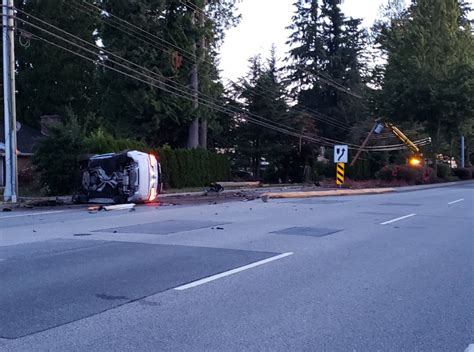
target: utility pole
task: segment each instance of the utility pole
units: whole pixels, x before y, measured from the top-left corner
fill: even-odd
[[[461,162],[460,167],[463,168],[465,167],[465,140],[464,136],[461,136]]]
[[[4,97],[4,117],[5,139],[5,160],[6,172],[4,196],[4,201],[13,203],[17,203],[18,187],[17,158],[16,118],[16,102],[15,93],[16,89],[15,80],[15,63],[14,40],[14,0],[2,0],[2,19],[3,29],[2,33],[3,49],[3,75]]]
[[[356,162],[359,158],[363,150],[369,141],[372,135],[376,130],[379,124],[378,119],[370,131],[362,144],[359,148],[355,156],[350,164],[350,167],[353,167]]]
[[[199,106],[199,80],[198,73],[199,69],[198,48],[197,39],[193,44],[193,50],[194,62],[191,69],[190,82],[190,88],[192,92],[193,104],[193,113],[197,114]],[[199,147],[199,118],[195,116],[189,127],[188,132],[188,140],[187,145],[188,149],[195,149]],[[197,7],[193,11],[192,18],[192,22],[196,31],[197,27]]]
[[[201,120],[201,124],[199,134],[199,146],[203,149],[207,149],[208,122],[207,117],[203,116]],[[202,32],[200,40],[200,58],[201,62],[204,62],[206,57],[206,36]],[[204,31],[205,23],[205,14],[204,12],[207,4],[207,0],[204,0],[202,10],[200,16],[200,29]]]

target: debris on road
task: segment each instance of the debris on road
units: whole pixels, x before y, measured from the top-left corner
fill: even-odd
[[[206,196],[210,193],[220,193],[224,191],[224,187],[220,184],[216,183],[211,183],[209,187],[204,190],[203,195]]]
[[[127,203],[129,204],[125,204],[109,205],[101,206],[99,210],[111,211],[122,210],[130,210],[135,208],[136,204],[132,203]]]
[[[110,211],[127,210],[134,211],[135,209],[136,204],[132,203],[128,203],[129,204],[104,205],[90,206],[86,209],[91,213],[93,213],[101,211]]]
[[[217,183],[223,187],[230,188],[237,188],[246,187],[256,188],[261,186],[261,182],[260,181],[256,181],[256,182],[251,181],[249,182],[219,182]]]

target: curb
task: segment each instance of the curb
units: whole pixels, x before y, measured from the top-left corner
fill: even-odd
[[[455,186],[462,185],[474,184],[474,180],[466,180],[464,181],[460,181],[445,183],[432,184],[424,185],[413,186],[409,186],[394,188],[395,192],[399,193],[415,191],[422,190],[426,190],[440,188],[451,187]]]
[[[365,195],[391,193],[400,193],[434,189],[440,188],[457,186],[459,185],[474,184],[474,181],[467,180],[465,181],[459,181],[447,183],[431,184],[427,185],[411,186],[402,187],[384,188],[357,189],[339,190],[334,190],[310,192],[289,192],[273,193],[269,192],[261,195],[262,200],[266,202],[270,199],[313,198],[317,197],[336,196]]]
[[[261,197],[264,202],[266,202],[270,199],[280,199],[303,198],[313,198],[317,197],[338,196],[362,195],[379,194],[390,193],[396,190],[393,188],[370,188],[372,189],[346,190],[332,190],[326,191],[304,192],[293,192],[271,193],[264,193]]]

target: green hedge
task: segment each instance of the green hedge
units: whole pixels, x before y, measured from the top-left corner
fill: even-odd
[[[453,174],[452,170],[450,166],[450,165],[443,163],[438,163],[437,166],[437,177],[444,180],[448,180]]]
[[[469,168],[456,168],[458,169],[453,169],[454,175],[458,177],[462,180],[469,180],[473,178],[472,170]]]
[[[88,135],[84,138],[83,145],[84,143],[83,150],[85,153],[96,154],[101,154],[124,151],[125,150],[138,150],[146,152],[149,150],[145,143],[131,139],[119,139],[106,132],[99,128],[98,130]]]
[[[78,157],[83,154],[98,154],[118,152],[126,150],[138,150],[146,152],[154,151],[142,142],[131,139],[118,139],[100,129],[90,134],[85,135],[76,121],[72,121],[53,129],[51,135],[41,142],[33,160],[36,169],[40,174],[40,179],[43,193],[50,195],[56,195],[71,194],[80,183],[81,176],[78,172]],[[230,179],[230,163],[226,156],[204,150],[187,150],[181,149],[173,150],[169,147],[164,147],[156,151],[162,165],[163,175],[165,187],[179,188],[188,187],[202,187],[218,181],[226,181]]]
[[[163,181],[165,188],[203,187],[208,185],[213,182],[226,181],[230,179],[231,171],[230,163],[225,155],[215,153],[200,149],[194,150],[179,149],[174,150],[166,146],[157,150],[157,154],[161,164],[163,176]]]

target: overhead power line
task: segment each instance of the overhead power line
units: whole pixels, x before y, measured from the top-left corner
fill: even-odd
[[[86,56],[59,44],[53,42],[43,37],[35,35],[35,38],[101,66],[119,73],[167,92],[188,100],[192,99],[191,93],[162,81],[163,76],[144,67],[134,63],[118,55],[108,51],[94,44],[88,42],[64,30],[34,16],[29,16],[39,21],[44,24],[54,28],[63,34],[80,41],[95,49],[91,50],[83,46],[32,23],[16,16],[16,19],[41,31],[89,53],[94,55],[93,58]],[[331,139],[318,136],[312,136],[293,129],[289,126],[267,119],[263,117],[244,110],[238,110],[234,107],[224,107],[215,101],[199,98],[202,105],[233,117],[238,116],[252,123],[295,137],[303,139],[323,145],[330,146],[334,144],[348,144]],[[102,59],[104,52],[147,72],[148,74],[139,71],[109,58],[105,58],[105,63]],[[114,67],[106,63],[108,61],[133,73],[128,73]],[[378,147],[378,152],[382,148],[398,148],[404,145],[392,145],[394,146]],[[349,144],[351,148],[358,148],[358,146],[353,144]],[[375,149],[368,147],[366,151],[375,151]],[[29,14],[23,11],[19,11],[28,16]],[[159,76],[159,79],[148,75]]]
[[[150,33],[131,23],[101,8],[86,1],[72,0],[64,2],[69,6],[90,16],[96,16],[104,23],[124,33],[142,41],[154,47],[167,52],[171,52],[169,46],[172,46],[172,49],[177,50],[185,57],[192,61],[199,60],[192,52],[168,41],[158,35]],[[348,130],[348,125],[344,122],[332,117],[330,117],[312,109],[307,108],[303,108],[301,112],[308,112],[309,116],[315,120],[343,130]],[[243,87],[238,83],[227,78],[225,79],[237,86]],[[214,63],[205,58],[203,61],[211,65]],[[260,89],[260,91],[268,96],[268,92]],[[76,3],[76,7],[72,5]]]
[[[191,94],[180,90],[164,82],[110,59],[105,60],[134,73],[128,73],[110,65],[100,59],[100,53],[93,51],[47,30],[20,18],[16,17],[16,19],[41,31],[76,47],[94,55],[94,58],[89,57],[68,48],[62,45],[53,42],[43,37],[36,35],[34,37],[56,47],[94,63],[141,82],[145,83],[169,93],[188,100],[193,99]],[[292,129],[288,126],[276,122],[246,111],[238,111],[229,109],[200,98],[200,103],[207,107],[234,117],[238,114],[246,120],[264,127],[292,136],[320,144],[329,146],[336,141],[317,136],[311,136]]]
[[[311,71],[304,67],[300,65],[296,65],[296,69],[297,68],[302,71],[309,75],[315,76],[319,79],[318,80],[344,93],[352,96],[359,99],[364,99],[363,97],[351,91],[349,88],[345,87],[334,80],[332,79],[320,72],[317,72]]]
[[[59,31],[63,34],[75,39],[88,45],[99,51],[99,52],[89,49],[70,40],[49,31],[28,21],[18,18],[19,21],[29,25],[67,43],[85,51],[98,57],[103,56],[101,52],[108,54],[133,66],[146,71],[146,74],[131,68],[121,63],[109,58],[104,59],[107,61],[117,65],[124,69],[131,71],[144,77],[154,79],[159,83],[170,89],[174,89],[190,96],[192,96],[192,92],[187,86],[176,84],[179,87],[175,87],[172,83],[176,82],[166,78],[162,75],[150,70],[143,66],[134,63],[116,54],[106,50],[96,45],[86,41],[60,28],[29,14],[24,11],[19,11],[42,23]],[[209,95],[201,94],[201,96],[208,98],[207,102],[212,101],[215,103],[215,99]],[[166,80],[172,82],[169,85],[161,80]],[[269,122],[278,124],[278,122],[266,119]],[[158,76],[158,78],[154,78],[147,75]],[[264,119],[266,118],[255,115],[256,117]],[[235,110],[235,113],[241,113],[243,112]],[[282,126],[287,127],[286,125],[280,124]]]
[[[32,35],[35,39],[43,41],[46,43],[89,61],[93,63],[129,77],[133,79],[152,86],[178,96],[185,99],[189,99],[190,98],[173,91],[169,90],[158,85],[154,83],[125,72],[115,68],[102,62],[96,60],[74,51],[64,46],[53,42],[43,37],[34,34]],[[260,126],[268,128],[288,135],[318,143],[318,144],[322,144],[321,140],[304,135],[277,127],[261,121],[245,116],[245,119]],[[215,109],[215,107],[210,106],[203,102],[203,105]],[[229,112],[223,109],[219,111],[229,114]],[[233,116],[236,114],[232,113],[230,114]]]
[[[299,113],[304,113],[308,117],[318,122],[322,122],[327,125],[346,131],[350,129],[347,123],[334,118],[324,114],[320,112],[309,108],[296,105],[290,108],[295,115]],[[269,96],[268,92],[260,88],[254,86],[250,87],[258,93],[260,93],[264,96]],[[228,79],[227,80],[231,83],[238,88],[242,89],[246,83],[239,84]]]
[[[306,108],[300,108],[300,112],[312,113],[310,117],[313,117],[314,120],[320,121],[327,122],[337,128],[343,129],[345,130],[349,129],[346,123],[337,119],[333,117],[330,117],[312,109],[304,107]],[[179,0],[179,2],[188,8],[199,13],[201,15],[205,17],[212,22],[214,21],[206,12],[194,4],[186,0]],[[346,90],[348,89],[338,83],[333,81],[337,85],[341,88]],[[233,85],[238,84],[227,78]],[[331,80],[327,78],[327,76],[326,79]]]
[[[88,8],[94,9],[107,17],[110,17],[116,20],[117,22],[132,28],[137,32],[150,37],[158,41],[184,53],[190,57],[195,61],[201,60],[196,55],[189,50],[180,47],[173,43],[159,36],[149,32],[137,26],[132,23],[121,18],[115,15],[110,12],[105,10],[98,6],[88,2],[84,0],[80,2],[75,0],[67,0],[77,4],[85,8],[90,7]]]

